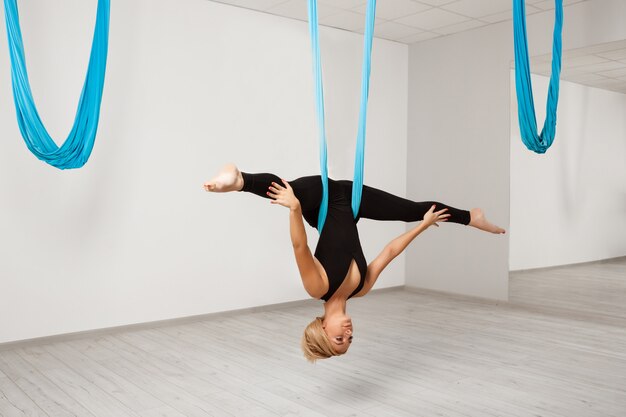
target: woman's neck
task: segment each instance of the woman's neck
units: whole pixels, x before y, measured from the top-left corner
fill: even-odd
[[[347,298],[333,297],[323,304],[325,312],[326,317],[337,315],[337,314],[342,315],[346,315]]]

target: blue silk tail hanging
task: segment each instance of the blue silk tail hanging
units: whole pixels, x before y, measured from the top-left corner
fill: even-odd
[[[89,62],[86,77],[78,104],[73,126],[64,143],[59,147],[49,135],[37,111],[30,86],[26,65],[23,41],[20,27],[17,0],[4,0],[6,24],[11,63],[12,86],[19,128],[27,147],[37,158],[59,169],[79,168],[85,164],[92,151],[97,131],[104,84],[108,45],[110,6],[110,0],[98,0],[96,21]]]
[[[311,41],[313,58],[313,70],[315,82],[316,106],[316,112],[318,123],[319,141],[320,168],[323,191],[318,217],[318,223],[317,230],[321,233],[326,219],[328,207],[328,181],[327,158],[327,144],[325,130],[325,119],[322,78],[321,55],[319,45],[317,6],[316,0],[308,0],[309,25],[309,29]]]
[[[541,134],[537,134],[537,124],[532,90],[527,39],[525,4],[525,0],[513,0],[514,41],[515,63],[515,77],[519,126],[522,140],[528,149],[541,154],[545,153],[554,141],[556,130],[556,118],[559,90],[559,80],[561,68],[563,10],[562,0],[555,0],[555,22],[553,36],[552,66],[546,110],[546,117]]]
[[[357,141],[355,155],[354,176],[352,190],[352,199],[351,203],[354,217],[358,216],[360,205],[363,185],[366,127],[368,97],[369,95],[369,84],[371,68],[371,56],[374,27],[376,4],[375,0],[368,1],[366,15],[366,24],[364,36],[364,45],[362,71],[360,111]]]
[[[364,50],[362,70],[360,111],[355,159],[354,176],[352,192],[352,209],[354,217],[357,217],[360,205],[363,182],[366,121],[367,117],[367,106],[369,91],[369,82],[371,66],[371,55],[373,36],[376,4],[376,0],[367,0],[366,23],[364,39]],[[313,61],[313,69],[315,81],[316,105],[316,110],[319,132],[320,156],[320,167],[323,189],[322,199],[318,217],[318,224],[317,229],[321,233],[326,219],[328,208],[328,180],[327,157],[327,143],[325,131],[324,101],[323,94],[321,59],[319,44],[317,6],[317,0],[308,0],[309,26],[312,47]]]

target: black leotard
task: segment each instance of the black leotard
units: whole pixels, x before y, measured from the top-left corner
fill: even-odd
[[[320,299],[328,301],[344,281],[353,258],[360,272],[360,283],[348,298],[358,293],[363,287],[367,270],[367,264],[361,246],[357,228],[357,224],[360,218],[367,218],[377,220],[396,220],[410,222],[421,220],[432,205],[436,205],[436,211],[448,207],[447,213],[452,214],[447,221],[468,225],[470,220],[469,211],[461,210],[436,202],[414,202],[368,186],[363,187],[362,199],[358,217],[354,219],[351,207],[352,181],[336,181],[329,178],[329,201],[327,217],[314,254],[324,268],[328,277],[329,285],[328,292]],[[321,176],[300,177],[289,183],[300,203],[303,216],[309,225],[316,229],[322,193]],[[250,192],[268,199],[267,192],[272,181],[282,185],[280,178],[272,174],[251,174],[242,172],[244,183],[242,191]]]

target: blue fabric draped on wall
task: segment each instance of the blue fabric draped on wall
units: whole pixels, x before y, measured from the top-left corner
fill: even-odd
[[[537,124],[532,89],[528,51],[526,25],[525,0],[513,0],[514,41],[515,61],[515,73],[516,91],[518,106],[518,118],[522,140],[528,149],[541,154],[545,153],[554,141],[556,130],[556,118],[559,90],[559,81],[561,66],[563,11],[562,0],[555,0],[555,23],[553,37],[552,68],[546,110],[546,117],[541,134],[537,134]]]
[[[60,169],[79,168],[85,164],[92,151],[97,131],[105,74],[108,44],[110,0],[98,0],[96,23],[87,73],[81,94],[73,126],[63,145],[59,147],[50,136],[42,122],[35,106],[29,82],[26,66],[23,42],[18,16],[17,0],[4,0],[6,23],[10,54],[13,92],[19,128],[27,146],[37,158]]]
[[[376,4],[376,0],[367,0],[366,23],[364,38],[364,47],[361,86],[361,95],[359,121],[356,150],[352,196],[352,209],[354,217],[357,217],[360,205],[363,181],[366,122],[367,116],[367,106],[369,91],[369,82],[371,66],[371,56]],[[322,78],[321,59],[319,44],[317,6],[317,0],[308,0],[309,28],[312,46],[313,60],[313,69],[315,81],[316,99],[316,112],[318,120],[320,152],[320,166],[323,188],[322,200],[319,212],[317,229],[321,233],[326,218],[328,206],[328,180],[327,157],[327,147],[325,129],[324,104]]]

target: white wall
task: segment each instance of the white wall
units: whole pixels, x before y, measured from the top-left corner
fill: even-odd
[[[626,255],[626,95],[567,82],[561,82],[555,142],[544,156],[528,151],[522,143],[517,122],[517,103],[515,99],[514,73],[511,72],[511,203],[510,270],[518,270],[592,261]],[[532,76],[535,103],[546,103],[549,77]],[[545,107],[537,108],[537,120],[545,121]]]
[[[29,153],[18,132],[12,98],[6,37],[0,35],[0,206],[0,342],[235,309],[307,298],[291,255],[286,211],[248,194],[210,195],[203,192],[201,184],[225,162],[234,161],[247,171],[273,171],[287,178],[319,173],[309,41],[306,23],[200,0],[135,0],[112,2],[109,62],[99,132],[91,160],[81,170],[59,171],[40,162]],[[84,77],[94,22],[96,0],[29,1],[19,3],[32,86],[41,115],[55,138],[64,138],[69,130]],[[374,46],[369,118],[366,183],[403,195],[406,188],[406,125],[408,47],[376,38]],[[351,178],[358,114],[362,36],[334,29],[321,29],[325,79],[331,176]],[[361,227],[364,252],[370,259],[390,239],[404,230],[404,225],[362,223]],[[378,287],[404,284],[404,259],[399,259],[385,274]]]
[[[491,219],[505,228],[509,227],[510,117],[510,64],[513,58],[512,21],[494,25],[413,45],[409,48],[409,88],[408,163],[407,196],[419,199],[440,199],[449,204],[464,207],[481,206]],[[448,225],[437,230],[431,230],[407,251],[407,285],[437,290],[503,300],[508,298],[508,236],[494,236]],[[622,0],[594,0],[565,7],[563,41],[565,50],[626,38],[626,3]],[[553,11],[529,16],[527,24],[531,55],[550,53],[552,45]]]

